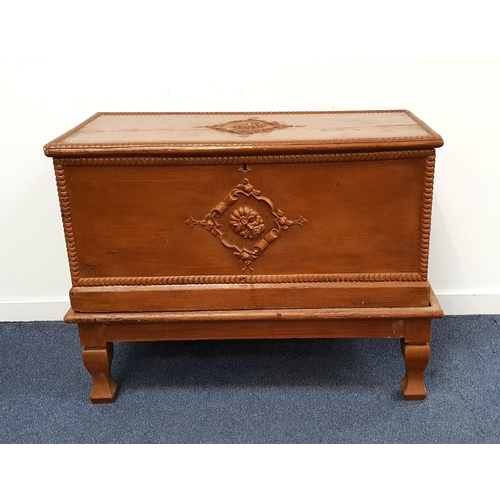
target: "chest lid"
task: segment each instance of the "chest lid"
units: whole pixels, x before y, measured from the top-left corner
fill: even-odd
[[[45,154],[52,157],[71,156],[137,155],[192,155],[300,153],[435,148],[443,145],[442,138],[408,110],[392,110],[388,111],[249,113],[97,113],[84,122],[45,146]]]

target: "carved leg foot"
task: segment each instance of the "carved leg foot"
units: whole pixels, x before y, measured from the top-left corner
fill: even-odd
[[[405,361],[406,369],[405,377],[401,380],[400,385],[405,400],[422,400],[426,398],[427,392],[424,383],[424,373],[430,358],[430,347],[428,343],[420,344],[407,344],[404,339],[401,339],[401,347]]]
[[[117,387],[117,385],[112,378],[111,373],[111,364],[113,356],[113,343],[108,342],[105,347],[86,347],[82,354],[84,365],[91,375],[93,380],[93,386],[90,396],[91,403],[109,403],[113,402]]]

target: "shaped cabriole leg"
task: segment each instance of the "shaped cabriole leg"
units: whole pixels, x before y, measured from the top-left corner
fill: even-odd
[[[86,368],[92,376],[93,386],[90,396],[91,403],[109,403],[113,402],[117,387],[116,382],[112,379],[111,372],[111,366],[113,355],[113,342],[107,342],[105,347],[85,347],[82,356],[84,364]]]
[[[405,361],[406,369],[405,377],[401,380],[400,385],[405,400],[422,400],[426,398],[427,392],[424,383],[424,373],[430,358],[430,348],[429,344],[407,344],[404,339],[401,339],[401,347]]]
[[[400,384],[405,400],[424,400],[428,394],[424,384],[424,373],[430,358],[430,348],[429,343],[431,336],[431,319],[408,319],[406,322],[406,331],[405,338],[401,338],[401,347],[406,367],[406,373]]]

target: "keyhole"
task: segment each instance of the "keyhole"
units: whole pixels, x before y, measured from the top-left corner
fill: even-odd
[[[252,171],[250,167],[248,167],[246,161],[238,170],[244,174],[248,173]]]

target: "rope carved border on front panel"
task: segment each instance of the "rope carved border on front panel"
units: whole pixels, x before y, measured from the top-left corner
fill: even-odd
[[[253,164],[282,164],[315,163],[349,162],[358,161],[374,161],[417,158],[426,158],[433,153],[433,150],[400,150],[396,151],[323,154],[300,154],[278,155],[259,155],[207,156],[199,157],[195,156],[183,157],[148,156],[98,157],[79,157],[61,158],[57,160],[60,165],[67,166],[176,166],[240,165],[244,163]]]
[[[423,281],[427,280],[428,270],[428,263],[430,239],[432,204],[435,160],[435,153],[434,151],[426,158],[425,167],[423,193],[421,224],[420,264],[419,270]]]
[[[54,166],[59,199],[65,237],[72,282],[74,286],[78,284],[79,280],[79,268],[74,236],[71,217],[67,186],[64,172],[64,168],[58,161]]]
[[[319,274],[277,275],[225,275],[203,276],[178,276],[156,277],[130,277],[90,278],[80,278],[77,286],[136,286],[159,285],[197,285],[220,284],[280,284],[303,283],[341,283],[345,282],[356,283],[385,282],[415,282],[423,281],[419,273],[380,273],[376,274]]]
[[[124,286],[210,284],[259,284],[287,283],[396,282],[418,282],[427,280],[435,157],[435,150],[401,150],[384,152],[290,155],[201,157],[168,158],[164,157],[137,157],[59,158],[55,163],[55,170],[62,217],[73,286]],[[187,166],[237,164],[247,162],[251,164],[343,162],[348,161],[372,161],[403,158],[426,158],[422,202],[420,257],[419,273],[368,273],[273,275],[162,276],[154,277],[108,277],[80,278],[77,254],[71,219],[70,208],[64,170],[64,166],[94,166],[183,165]]]

